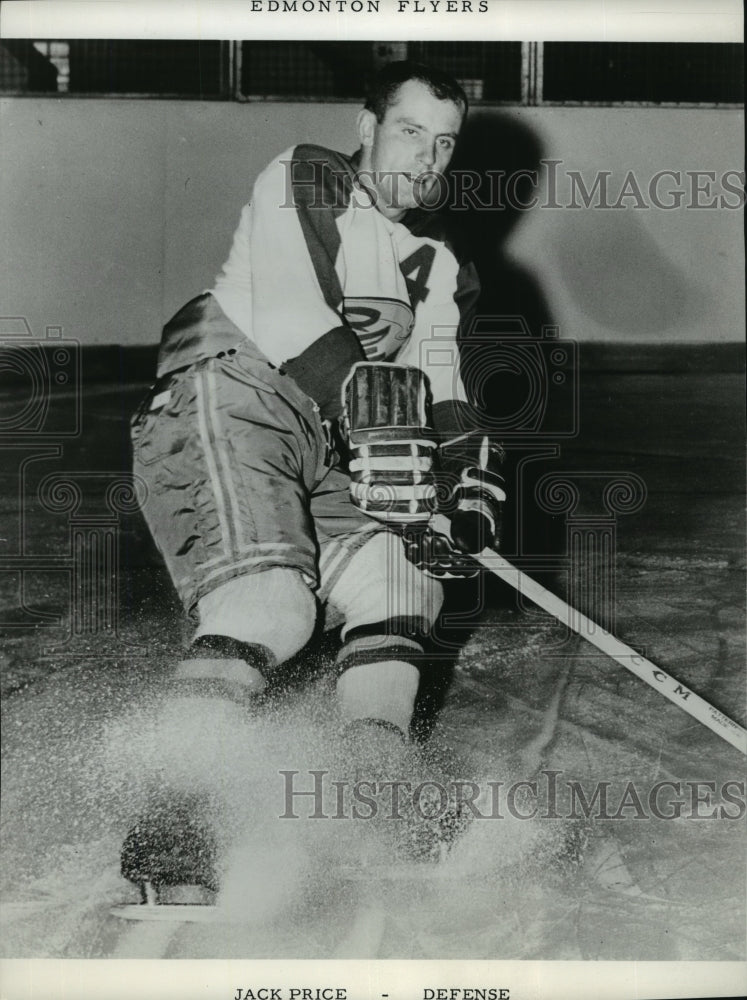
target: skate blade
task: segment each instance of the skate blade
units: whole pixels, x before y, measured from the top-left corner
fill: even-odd
[[[110,911],[112,915],[121,919],[132,921],[145,921],[187,923],[235,923],[240,922],[240,915],[232,914],[213,904],[205,903],[201,904],[121,904],[113,906]]]

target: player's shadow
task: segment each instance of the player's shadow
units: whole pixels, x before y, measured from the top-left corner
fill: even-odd
[[[462,133],[449,173],[450,195],[450,226],[459,251],[474,262],[482,285],[477,314],[484,316],[522,316],[533,336],[540,336],[542,327],[553,322],[539,274],[507,252],[509,242],[518,224],[529,222],[529,217],[542,209],[530,206],[541,170],[544,151],[537,134],[522,122],[502,111],[484,111],[471,115]]]
[[[474,317],[460,331],[461,370],[467,394],[485,418],[485,428],[506,444],[505,474],[509,490],[505,507],[502,551],[507,555],[553,555],[560,551],[562,524],[537,506],[532,485],[543,471],[537,456],[548,449],[542,443],[552,443],[554,430],[565,431],[573,420],[573,396],[568,387],[577,377],[575,370],[568,372],[564,390],[558,389],[549,359],[554,343],[554,319],[538,273],[510,253],[510,240],[518,226],[530,224],[530,216],[542,208],[522,208],[532,203],[541,171],[544,151],[538,135],[524,123],[502,111],[483,111],[469,117],[450,171],[451,196],[450,227],[459,253],[474,262],[482,287]],[[539,414],[533,423],[532,412]]]
[[[537,426],[538,441],[520,431],[519,421],[526,419],[532,384],[520,361],[526,354],[523,342],[528,341],[535,356],[543,358],[549,330],[555,325],[539,273],[510,254],[510,241],[518,226],[529,223],[531,201],[541,169],[544,152],[537,133],[506,112],[484,110],[469,116],[450,170],[450,231],[459,255],[474,262],[482,287],[474,318],[460,332],[461,371],[468,395],[485,418],[485,429],[504,441],[507,453],[504,467],[507,489],[501,550],[510,560],[532,555],[547,557],[547,569],[532,574],[551,589],[558,583],[552,566],[565,547],[565,521],[539,508],[533,487],[542,475],[553,468],[546,443],[552,444],[553,427],[565,430],[574,414],[562,412],[572,403],[572,394],[556,392],[550,376],[542,390],[542,424]],[[452,683],[460,652],[480,625],[486,608],[516,607],[516,592],[496,578],[487,576],[481,587],[472,580],[447,585],[445,603],[432,646],[433,660],[423,673],[413,726],[414,737],[427,741]]]

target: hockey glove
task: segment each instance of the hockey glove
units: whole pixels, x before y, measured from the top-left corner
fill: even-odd
[[[471,436],[460,443],[460,455],[448,457],[448,444],[440,454],[439,510],[449,516],[451,521],[450,537],[426,527],[414,526],[403,532],[403,541],[408,559],[431,576],[445,579],[474,577],[480,572],[480,566],[469,554],[479,552],[486,547],[496,547],[500,539],[502,506],[506,497],[501,469],[503,457],[503,450],[486,437],[475,438]]]
[[[416,566],[428,575],[438,579],[462,579],[477,576],[480,571],[479,564],[469,556],[456,548],[451,538],[426,526],[414,525],[405,527],[401,533],[406,557]]]
[[[370,517],[387,522],[404,524],[426,522],[436,508],[433,463],[436,444],[427,420],[428,395],[425,375],[415,367],[384,363],[360,362],[354,365],[342,388],[343,400],[342,431],[349,451],[350,495],[353,503]]]
[[[465,553],[477,553],[487,547],[492,548],[500,543],[502,509],[506,498],[504,477],[501,472],[504,455],[503,450],[486,436],[481,436],[475,463],[461,468],[458,481],[451,498],[451,536],[456,548]]]

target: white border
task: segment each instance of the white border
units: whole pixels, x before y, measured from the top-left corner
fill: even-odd
[[[2,1000],[230,1000],[235,1000],[238,991],[273,986],[280,989],[282,1000],[290,1000],[290,988],[317,990],[345,990],[347,1000],[423,1000],[424,989],[477,988],[507,990],[510,1000],[666,1000],[673,998],[743,997],[747,983],[744,964],[733,962],[528,962],[402,961],[322,961],[122,960],[118,961],[4,960],[0,982]]]
[[[346,988],[347,1000],[372,1000],[386,993],[391,1000],[422,1000],[424,987],[504,987],[512,1000],[644,1000],[744,995],[747,991],[747,967],[741,963],[713,962],[658,963],[594,962],[245,961],[114,961],[4,960],[0,968],[0,997],[4,1000],[117,1000],[168,998],[183,1000],[234,1000],[237,990],[272,983],[282,987],[285,1000],[292,986]],[[381,0],[380,15],[296,14],[278,16],[251,12],[250,0],[214,2],[191,0],[41,2],[5,1],[0,8],[0,37],[51,38],[241,38],[450,39],[519,40],[742,41],[743,6],[735,0],[648,0],[490,0],[488,15],[396,14],[397,0]]]
[[[477,13],[478,0],[472,0],[473,13],[446,13],[447,0],[441,0],[438,14],[431,11],[429,0],[419,0],[426,13],[412,13],[416,0],[409,0],[409,8],[399,13],[400,0],[379,0],[379,13],[302,13],[300,0],[297,13],[268,13],[270,0],[259,0],[266,12],[252,12],[252,0],[31,0],[6,0],[0,7],[0,36],[31,38],[77,38],[310,39],[381,40],[404,39],[433,40],[556,40],[741,42],[743,33],[743,6],[738,0],[525,0],[489,0],[487,13]]]

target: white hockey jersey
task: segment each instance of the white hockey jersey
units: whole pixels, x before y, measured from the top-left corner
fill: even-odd
[[[422,210],[407,213],[402,222],[391,222],[376,209],[368,192],[356,179],[356,160],[315,145],[293,147],[271,162],[256,181],[251,202],[243,209],[228,259],[210,292],[227,318],[279,368],[302,355],[306,373],[318,366],[319,379],[329,378],[331,353],[355,351],[360,358],[415,365],[428,375],[434,402],[466,399],[459,371],[457,332],[475,304],[479,289],[474,267],[461,263],[445,237],[438,213]],[[176,353],[183,364],[185,347],[200,340],[194,330],[186,339],[182,328]],[[169,350],[166,336],[158,370],[167,371]],[[314,377],[303,387],[314,397]]]

